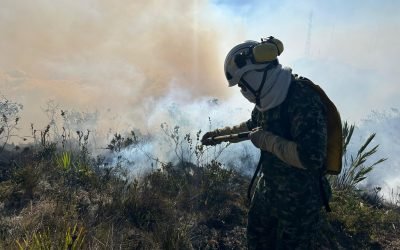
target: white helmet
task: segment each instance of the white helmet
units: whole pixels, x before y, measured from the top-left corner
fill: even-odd
[[[260,70],[264,69],[271,61],[277,60],[277,56],[281,54],[283,50],[283,44],[277,39],[272,36],[266,39],[264,38],[261,39],[261,43],[256,41],[249,40],[242,43],[232,48],[226,57],[224,64],[225,75],[230,87],[237,85],[240,81],[244,74],[250,71],[255,70]]]

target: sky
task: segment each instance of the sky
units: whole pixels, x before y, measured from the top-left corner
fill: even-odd
[[[400,54],[400,17],[398,13],[400,9],[400,2],[396,1],[233,1],[215,1],[231,14],[240,14],[241,21],[248,29],[245,36],[257,38],[265,34],[272,34],[284,41],[286,51],[281,55],[281,62],[293,68],[294,72],[312,79],[316,83],[322,86],[337,104],[344,119],[355,121],[363,118],[372,110],[388,109],[392,107],[399,107],[398,97],[400,93],[397,77],[399,70],[397,66],[398,55]]]
[[[0,0],[0,96],[22,104],[24,108],[21,113],[21,133],[29,133],[31,122],[37,128],[43,128],[49,123],[49,111],[53,108],[67,110],[74,128],[91,129],[95,126],[100,136],[137,128],[149,132],[155,131],[163,121],[188,127],[192,131],[234,124],[248,119],[252,106],[241,96],[238,88],[228,88],[223,71],[223,62],[226,54],[235,45],[245,40],[255,40],[272,35],[283,42],[285,49],[279,59],[282,65],[292,67],[293,72],[311,79],[322,87],[338,107],[343,120],[362,125],[372,112],[384,112],[400,109],[400,96],[398,58],[400,51],[400,1],[392,0],[334,0],[330,1],[258,0],[178,0],[118,1],[96,0],[70,1],[34,0],[30,1]]]

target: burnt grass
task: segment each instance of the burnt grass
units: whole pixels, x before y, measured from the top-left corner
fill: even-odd
[[[246,215],[248,210],[246,194],[250,178],[234,170],[225,168],[220,162],[213,161],[200,167],[186,162],[175,165],[171,164],[164,164],[139,177],[130,175],[129,171],[119,164],[105,165],[103,157],[91,158],[88,152],[79,150],[66,154],[51,143],[45,147],[37,145],[23,150],[4,150],[0,155],[0,249],[246,249]],[[331,204],[332,212],[327,215],[334,233],[331,237],[339,244],[341,249],[400,249],[400,212],[398,207],[384,204],[379,200],[368,198],[356,191],[343,191],[335,190]]]

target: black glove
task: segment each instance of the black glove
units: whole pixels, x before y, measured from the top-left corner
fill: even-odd
[[[222,143],[219,141],[214,141],[212,138],[216,136],[220,135],[218,128],[217,130],[206,132],[203,136],[201,140],[201,143],[206,146],[212,146]]]

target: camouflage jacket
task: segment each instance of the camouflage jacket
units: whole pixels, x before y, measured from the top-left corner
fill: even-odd
[[[329,185],[326,179],[322,174],[324,170],[323,167],[326,156],[327,142],[327,134],[326,111],[325,107],[321,101],[318,93],[309,86],[293,77],[287,96],[284,102],[278,106],[265,112],[261,112],[255,108],[252,113],[251,119],[246,122],[249,129],[260,127],[275,134],[297,143],[297,147],[300,159],[306,170],[304,170],[291,166],[281,160],[274,155],[266,151],[262,151],[262,171],[267,190],[263,190],[267,195],[267,199],[269,204],[277,209],[275,212],[279,214],[283,210],[287,212],[290,210],[295,210],[301,214],[313,211],[319,210],[323,203],[321,195],[320,180],[322,178],[325,192],[330,196],[330,190]]]

